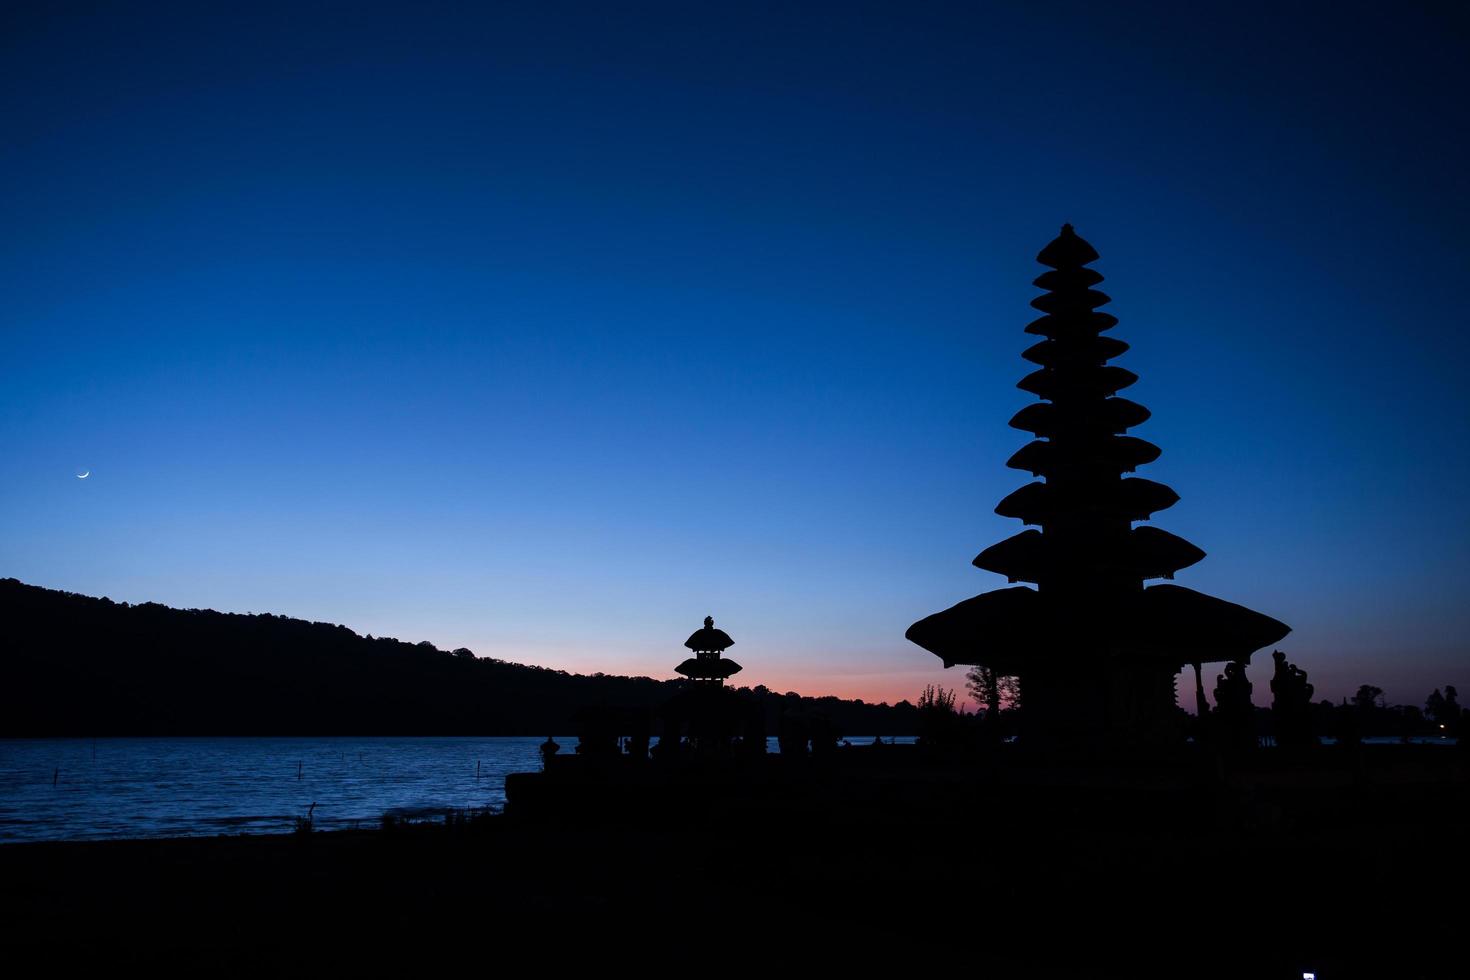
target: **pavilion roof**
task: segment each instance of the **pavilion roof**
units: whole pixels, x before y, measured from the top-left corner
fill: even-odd
[[[722,651],[735,644],[732,638],[724,631],[709,625],[695,631],[684,643],[686,648],[697,651]]]
[[[725,679],[742,670],[742,666],[735,662],[726,658],[688,658],[675,668],[676,673],[695,679]]]
[[[1006,576],[1009,580],[1039,583],[1050,577],[1065,576],[1067,569],[1081,565],[1098,574],[1120,573],[1138,579],[1171,578],[1174,573],[1203,559],[1203,551],[1180,537],[1152,526],[1138,526],[1115,538],[1100,542],[1090,548],[1069,548],[1035,529],[1026,530],[985,549],[971,562],[977,567]]]
[[[1011,676],[1043,660],[1055,664],[1058,657],[1084,658],[1102,655],[1186,664],[1195,662],[1246,661],[1257,650],[1280,641],[1291,630],[1285,624],[1248,608],[1179,586],[1160,584],[1134,592],[1084,597],[1083,607],[1093,612],[1080,615],[1074,599],[1063,606],[1049,595],[1022,586],[980,594],[917,622],[906,632],[906,638],[941,658],[945,664],[980,664]]]

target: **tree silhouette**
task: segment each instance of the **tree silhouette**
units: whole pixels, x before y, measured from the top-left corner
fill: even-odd
[[[1020,707],[1020,687],[1016,677],[1001,675],[992,668],[977,664],[966,673],[966,683],[973,699],[987,711],[987,718],[993,720],[999,717],[1001,710]]]
[[[956,701],[957,691],[929,685],[919,695],[917,706],[920,711],[936,712],[947,714],[956,714]]]
[[[920,744],[930,747],[952,747],[961,742],[968,720],[956,709],[957,691],[928,684],[919,696],[917,704],[918,726],[917,734]]]
[[[548,731],[572,731],[580,708],[600,704],[637,709],[661,706],[691,681],[605,675],[581,675],[478,657],[466,647],[444,652],[428,643],[358,635],[346,627],[267,614],[247,615],[169,608],[154,602],[134,605],[29,586],[12,579],[0,579],[0,620],[7,627],[5,649],[0,658],[0,736],[137,735],[544,735]],[[791,695],[804,710],[828,718],[839,731],[892,735],[915,733],[918,725],[912,704],[894,706]],[[762,688],[751,693],[770,725],[783,698]]]

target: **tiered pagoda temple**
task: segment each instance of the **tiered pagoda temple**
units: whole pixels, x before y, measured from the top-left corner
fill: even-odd
[[[1145,582],[1165,578],[1205,557],[1195,545],[1153,526],[1136,526],[1179,499],[1170,487],[1128,474],[1159,457],[1159,447],[1124,433],[1151,417],[1147,408],[1115,394],[1138,380],[1131,371],[1106,363],[1128,350],[1128,344],[1105,334],[1118,320],[1098,309],[1111,299],[1095,288],[1104,277],[1085,266],[1099,258],[1092,247],[1065,224],[1060,235],[1039,253],[1038,262],[1050,268],[1034,281],[1045,292],[1030,304],[1044,314],[1025,328],[1041,339],[1021,355],[1039,367],[1017,386],[1043,399],[1019,411],[1009,424],[1038,437],[1012,456],[1006,465],[1042,478],[1003,498],[995,512],[1035,526],[984,550],[972,563],[1012,581],[1034,584],[986,592],[912,624],[905,636],[946,663],[980,665],[1020,679],[1026,742],[1066,745],[1097,740],[1116,745],[1159,743],[1176,736],[1174,678],[1184,665],[1223,661],[1247,662],[1253,652],[1281,639],[1290,627],[1260,613],[1183,587]]]
[[[682,661],[675,669],[677,673],[691,679],[719,686],[728,678],[742,669],[739,664],[722,656],[724,651],[735,643],[726,632],[715,627],[712,617],[706,616],[703,628],[695,631],[685,642],[684,646],[694,652],[695,656]]]
[[[695,757],[724,758],[732,754],[737,736],[742,755],[762,755],[765,750],[764,714],[758,701],[742,697],[732,688],[724,687],[724,681],[743,668],[721,654],[735,643],[726,632],[715,627],[712,617],[706,617],[702,628],[690,635],[684,645],[696,654],[677,665],[675,671],[694,682],[670,699],[661,709],[663,728],[660,743],[660,758],[673,758],[672,748],[678,747],[687,734],[687,746]]]

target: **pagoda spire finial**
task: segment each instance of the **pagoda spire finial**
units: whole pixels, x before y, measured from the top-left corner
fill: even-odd
[[[1079,268],[1098,259],[1099,255],[1086,240],[1077,235],[1072,225],[1068,223],[1063,225],[1060,233],[1037,255],[1037,261],[1055,269],[1068,269]]]

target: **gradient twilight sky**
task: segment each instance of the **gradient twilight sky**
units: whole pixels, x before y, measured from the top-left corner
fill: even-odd
[[[11,4],[0,15],[0,193],[9,233],[0,244],[0,576],[112,599],[292,615],[544,666],[668,677],[706,613],[735,637],[741,683],[894,701],[963,677],[902,638],[910,622],[1005,581],[968,565],[975,553],[1022,528],[991,509],[1029,476],[1002,465],[1029,437],[1006,424],[1033,397],[1018,390],[1037,252],[1067,220],[1095,245],[1137,385],[1127,393],[1155,413],[1136,433],[1165,451],[1138,474],[1173,486],[1183,499],[1155,521],[1210,553],[1177,582],[1263,611],[1295,627],[1281,647],[1334,699],[1369,681],[1411,704],[1448,682],[1470,691],[1468,319],[1470,19],[1418,4],[667,4],[414,4]],[[1252,670],[1258,702],[1269,700],[1267,656]]]

